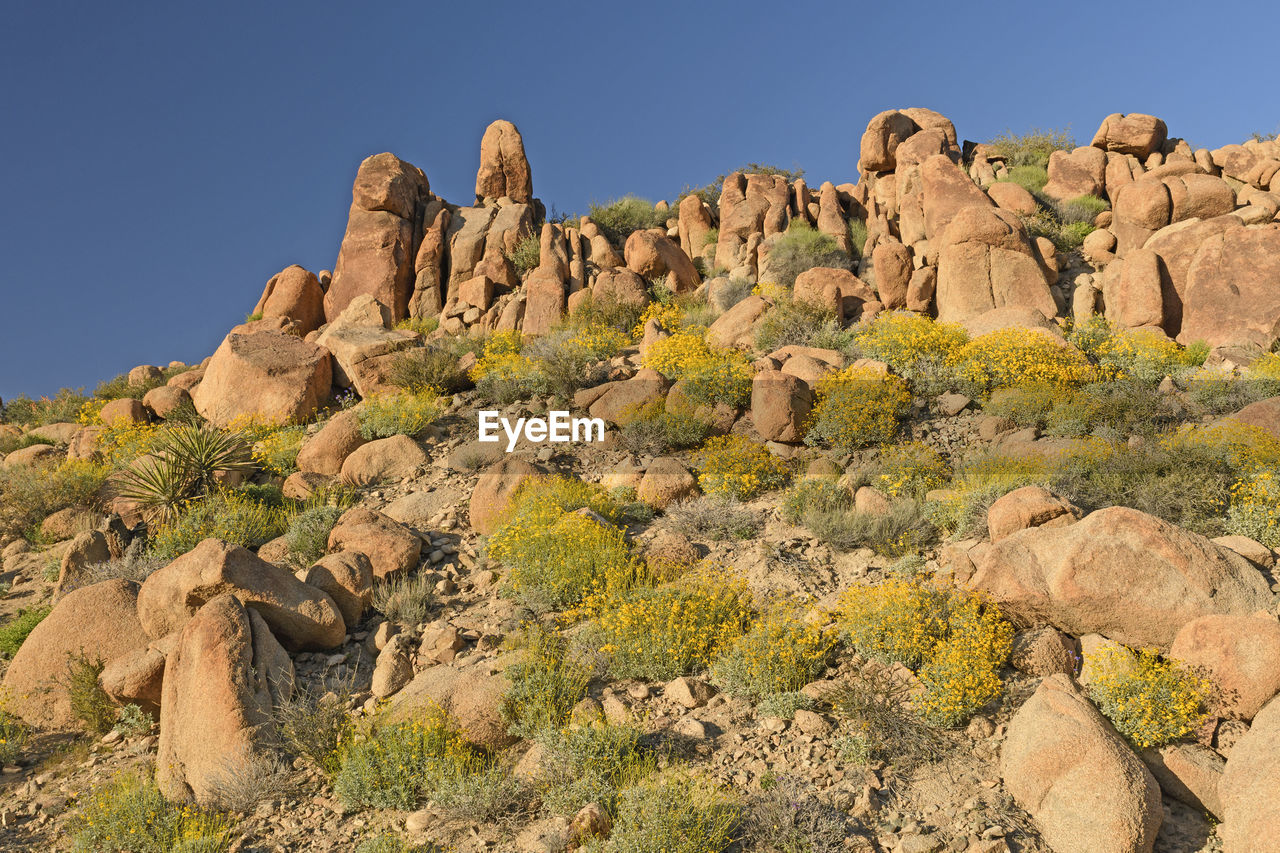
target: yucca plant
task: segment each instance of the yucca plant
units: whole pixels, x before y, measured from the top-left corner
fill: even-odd
[[[218,474],[252,470],[254,463],[247,443],[238,435],[200,426],[184,425],[166,431],[158,441],[152,455],[123,471],[116,484],[116,494],[126,500],[134,502],[148,519],[163,523],[172,520],[187,501],[206,496],[216,488]]]
[[[206,494],[217,485],[216,476],[221,473],[243,472],[253,470],[254,466],[249,446],[239,435],[208,428],[187,425],[170,430],[160,444],[160,452],[177,460],[187,469],[193,480],[193,487],[197,495]]]

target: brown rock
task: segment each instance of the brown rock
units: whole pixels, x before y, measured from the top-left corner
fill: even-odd
[[[225,593],[231,593],[241,602],[259,613],[284,644],[296,649],[327,649],[341,644],[345,638],[346,628],[336,605],[327,594],[298,580],[287,570],[265,561],[246,549],[218,539],[205,539],[192,550],[154,573],[144,582],[138,595],[138,616],[149,637],[157,639],[180,629],[208,602]]]
[[[433,705],[441,708],[457,723],[464,737],[471,742],[487,748],[503,748],[519,739],[507,733],[507,726],[500,713],[503,696],[509,685],[508,679],[497,670],[489,659],[460,666],[448,665],[432,666],[418,672],[414,679],[395,696],[387,710],[387,719],[391,722],[414,718]]]
[[[1055,316],[1057,309],[1049,288],[1049,280],[1023,227],[1013,213],[991,207],[970,206],[956,213],[941,239],[936,298],[938,320],[946,322],[959,322],[994,308],[1013,306],[1035,308],[1047,317]]]
[[[1140,756],[1160,786],[1164,794],[1187,805],[1220,817],[1223,811],[1218,789],[1225,767],[1224,758],[1209,747],[1192,743],[1173,743],[1161,747],[1142,750]]]
[[[1033,676],[1044,677],[1060,673],[1070,676],[1075,675],[1081,660],[1072,639],[1050,627],[1021,630],[1014,635],[1010,657],[1010,664],[1020,671]]]
[[[1251,228],[1232,228],[1206,239],[1196,251],[1188,271],[1181,326],[1176,339],[1183,344],[1203,340],[1212,347],[1231,345],[1255,345],[1267,351],[1280,335],[1280,297],[1273,283],[1280,279],[1280,222],[1266,226]]]
[[[646,368],[639,371],[630,379],[607,383],[607,389],[589,405],[588,412],[593,417],[601,418],[608,423],[623,426],[635,419],[640,411],[649,405],[665,398],[669,387],[667,380],[655,371]]]
[[[507,456],[485,470],[477,482],[470,500],[469,516],[471,527],[483,536],[491,535],[498,527],[504,514],[508,508],[511,497],[526,480],[544,473],[539,468],[524,459]]]
[[[84,585],[87,570],[89,566],[111,560],[111,554],[105,534],[97,530],[88,530],[76,535],[70,545],[63,554],[58,581],[55,590],[55,595],[60,596],[72,590]]]
[[[933,266],[926,266],[914,271],[908,283],[906,307],[908,311],[923,312],[929,312],[933,305],[937,282],[937,268]]]
[[[1068,676],[1058,674],[1044,680],[1030,699],[1012,717],[1001,753],[1000,766],[1005,788],[1035,821],[1046,843],[1057,853],[1097,853],[1104,850],[1120,853],[1151,853],[1162,819],[1160,790],[1153,776],[1106,720],[1078,690]]]
[[[673,503],[686,499],[698,493],[697,480],[679,460],[673,457],[660,457],[650,463],[637,490],[637,498],[659,509],[664,509]]]
[[[215,426],[224,427],[239,418],[252,419],[281,424],[306,420],[328,399],[332,377],[330,356],[326,349],[292,336],[276,332],[259,332],[247,335],[229,334],[214,354],[200,383],[192,395],[196,410]]]
[[[997,542],[1020,530],[1044,526],[1054,527],[1068,525],[1078,520],[1083,515],[1079,508],[1040,486],[1030,485],[1013,490],[996,500],[988,509],[988,528],[992,542]]]
[[[315,275],[299,265],[291,265],[271,278],[265,286],[263,293],[254,309],[253,314],[266,318],[282,317],[297,323],[300,335],[305,336],[325,323],[324,308],[324,293]]]
[[[1145,114],[1133,113],[1126,115],[1117,113],[1108,116],[1104,119],[1091,144],[1094,147],[1117,153],[1132,155],[1144,160],[1163,145],[1167,137],[1167,127],[1161,119]]]
[[[1038,205],[1034,196],[1022,186],[1009,181],[999,181],[986,188],[987,193],[997,206],[1017,214],[1028,216],[1034,215],[1038,209]]]
[[[1243,225],[1241,218],[1230,214],[1203,221],[1184,221],[1167,226],[1148,238],[1144,247],[1158,254],[1162,263],[1162,283],[1164,327],[1167,334],[1177,336],[1183,323],[1183,304],[1186,297],[1188,273],[1192,262],[1201,246],[1212,237]]]
[[[895,151],[900,144],[920,129],[919,125],[909,117],[896,110],[889,110],[878,114],[871,119],[861,139],[859,165],[859,172],[866,173],[885,171],[892,171],[896,165]]]
[[[371,679],[370,691],[376,699],[384,699],[397,693],[412,680],[414,672],[410,655],[411,647],[408,638],[402,634],[398,634],[381,650],[377,657]]]
[[[710,345],[723,347],[749,347],[753,344],[754,325],[771,305],[761,297],[753,294],[740,301],[714,321],[707,330],[706,339]]]
[[[911,252],[905,245],[897,242],[882,242],[875,247],[872,256],[872,264],[875,272],[877,292],[886,309],[897,309],[906,307],[907,290],[912,271]]]
[[[334,476],[341,472],[343,463],[349,455],[368,441],[361,435],[358,411],[350,409],[339,412],[329,419],[317,433],[306,440],[299,451],[296,463],[299,471]]]
[[[231,762],[246,761],[261,754],[269,743],[273,703],[290,689],[294,672],[289,658],[259,615],[245,607],[233,594],[221,594],[202,606],[183,628],[166,666],[161,706],[160,733],[156,762],[156,784],[168,799],[215,805],[220,780],[235,769]]]
[[[667,275],[667,286],[675,293],[689,292],[697,288],[701,280],[689,256],[684,253],[676,243],[654,230],[641,230],[632,233],[625,242],[624,253],[628,269],[647,279]]]
[[[624,267],[602,270],[598,275],[591,291],[593,301],[608,304],[643,306],[649,304],[649,295],[644,279],[634,272]]]
[[[937,155],[926,160],[921,166],[921,181],[925,233],[930,242],[942,238],[950,224],[963,209],[974,206],[990,208],[994,206],[990,198],[947,156]]]
[[[480,164],[477,174],[475,191],[477,202],[506,196],[518,203],[529,203],[533,199],[530,167],[524,150],[522,137],[514,124],[505,120],[498,120],[489,125],[482,136],[480,152]]]
[[[381,580],[413,569],[418,563],[421,553],[421,540],[409,530],[381,513],[362,507],[352,507],[339,518],[329,536],[328,546],[331,551],[357,551],[368,557],[375,578]]]
[[[144,406],[160,419],[165,419],[183,404],[192,401],[189,392],[181,388],[165,385],[150,389],[145,395],[142,400]]]
[[[111,426],[116,426],[125,424],[144,423],[148,421],[146,409],[140,400],[129,398],[118,398],[107,403],[101,408],[100,416],[104,424]]]
[[[526,305],[523,323],[523,331],[529,335],[543,335],[550,331],[552,327],[562,319],[566,312],[567,304],[567,295],[563,279],[540,268],[530,278],[525,284]]]
[[[691,677],[681,676],[667,683],[663,688],[663,697],[679,705],[689,709],[693,709],[705,706],[708,702],[717,692],[715,688],[702,679]]]
[[[1067,200],[1086,195],[1101,196],[1105,193],[1107,156],[1103,150],[1090,146],[1077,148],[1070,152],[1060,150],[1052,152],[1048,165],[1049,180],[1044,189],[1045,195],[1058,200]]]
[[[1198,617],[1216,614],[1248,614],[1269,607],[1270,591],[1259,571],[1232,551],[1218,547],[1205,538],[1136,510],[1113,506],[1090,514],[1066,527],[1037,527],[1016,532],[993,544],[984,553],[969,584],[1020,613],[1073,635],[1100,633],[1128,645],[1167,648],[1181,626]]]
[[[851,271],[839,268],[815,267],[801,273],[796,277],[793,293],[794,300],[807,302],[832,311],[839,318],[860,316],[864,304],[877,300],[876,294]]]
[[[362,486],[383,482],[398,481],[411,476],[429,461],[429,457],[413,439],[404,435],[397,435],[374,440],[361,445],[351,452],[343,462],[340,477],[346,483]]]
[[[326,593],[332,599],[342,615],[345,625],[352,627],[358,625],[365,610],[371,602],[374,573],[371,562],[364,553],[354,550],[347,550],[334,554],[325,555],[309,568],[298,573],[300,580]]]
[[[1105,317],[1119,328],[1127,329],[1143,327],[1161,328],[1164,320],[1163,310],[1164,302],[1162,287],[1162,263],[1158,255],[1148,248],[1131,249],[1124,259],[1109,267],[1103,290],[1106,306]]]
[[[144,711],[158,717],[161,708],[163,679],[167,657],[178,637],[176,633],[116,658],[104,668],[99,677],[100,685],[110,698],[120,704],[136,704]]]
[[[679,207],[679,229],[680,247],[688,257],[693,258],[700,256],[705,245],[707,234],[715,227],[710,213],[699,196],[692,193],[681,200]]]
[[[757,373],[752,380],[751,408],[752,422],[760,436],[766,441],[800,442],[804,438],[814,400],[809,384],[794,375],[774,370],[765,370]],[[788,359],[788,364],[796,359]]]
[[[1183,625],[1173,640],[1168,657],[1181,661],[1210,678],[1220,690],[1215,715],[1248,721],[1273,697],[1280,692],[1280,622],[1273,615],[1215,615],[1200,617]]]
[[[1274,794],[1280,787],[1280,699],[1274,699],[1255,716],[1252,727],[1232,747],[1218,790],[1222,805],[1223,822],[1218,829],[1225,853],[1263,853],[1280,849],[1280,800]]]
[[[32,725],[61,728],[77,725],[66,685],[71,657],[82,654],[90,661],[109,663],[147,645],[148,641],[137,613],[138,584],[117,579],[74,590],[60,599],[49,614],[31,631],[9,664],[0,688],[7,697],[6,709]]]

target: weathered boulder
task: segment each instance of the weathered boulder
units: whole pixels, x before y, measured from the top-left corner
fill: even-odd
[[[1224,757],[1208,747],[1194,743],[1173,743],[1159,747],[1142,750],[1140,756],[1166,796],[1218,817],[1223,813],[1218,789],[1225,767]]]
[[[1038,205],[1034,196],[1023,187],[1010,181],[999,181],[986,188],[987,193],[997,206],[1017,214],[1028,216],[1034,215],[1038,209]]]
[[[507,733],[507,725],[500,712],[503,696],[509,685],[508,679],[494,666],[494,661],[485,659],[477,662],[458,666],[443,664],[422,669],[408,685],[396,694],[386,711],[388,721],[395,722],[414,718],[430,707],[437,706],[448,714],[458,725],[464,737],[472,743],[489,748],[503,748],[519,739]]]
[[[356,294],[340,315],[332,320],[316,339],[316,343],[330,352],[333,358],[333,384],[346,388],[352,388],[363,398],[381,391],[395,390],[388,378],[396,353],[419,344],[420,340],[414,332],[387,328],[391,315],[387,307],[367,294]]]
[[[331,551],[356,551],[364,554],[369,560],[375,578],[379,580],[411,570],[416,566],[421,555],[421,539],[408,529],[377,511],[362,507],[352,507],[341,516],[330,533],[327,545]]]
[[[692,259],[700,256],[706,244],[707,236],[715,227],[710,212],[700,197],[696,193],[691,193],[679,203],[679,230],[680,248]]]
[[[477,202],[506,196],[518,203],[530,203],[533,198],[530,166],[524,150],[522,137],[515,125],[508,120],[496,120],[487,127],[482,137],[480,151],[480,163],[476,179],[475,193]]]
[[[355,180],[347,227],[333,272],[332,281],[324,297],[325,318],[330,321],[336,319],[355,296],[366,293],[390,309],[394,322],[408,316],[408,303],[415,284],[415,232],[423,202],[429,191],[428,180],[421,170],[389,153],[382,153],[367,158],[361,163]]]
[[[1028,485],[1014,490],[997,499],[988,509],[988,530],[992,542],[997,542],[1020,530],[1036,527],[1059,527],[1074,523],[1083,515],[1077,506],[1040,486]]]
[[[879,113],[871,119],[861,139],[858,171],[865,173],[884,171],[892,171],[896,165],[895,153],[898,146],[904,141],[919,130],[920,126],[908,116],[897,110],[890,110]]]
[[[1167,137],[1167,127],[1164,121],[1154,116],[1139,113],[1123,114],[1118,113],[1106,116],[1091,142],[1092,146],[1107,151],[1131,155],[1144,160],[1163,145]]]
[[[327,421],[319,431],[304,442],[297,456],[296,464],[300,472],[336,476],[341,472],[343,463],[349,455],[368,441],[362,436],[358,411],[352,409],[339,412]]]
[[[808,383],[794,375],[776,370],[763,370],[755,374],[752,383],[751,406],[752,423],[762,439],[774,441],[797,442],[803,440],[814,401],[813,393]],[[788,364],[796,359],[788,359]]]
[[[983,551],[969,585],[1022,614],[1076,636],[1095,632],[1132,646],[1152,646],[1166,650],[1181,627],[1197,617],[1216,614],[1248,614],[1270,607],[1271,594],[1265,579],[1254,566],[1230,550],[1219,547],[1203,537],[1136,510],[1124,507],[1112,507],[1094,512],[1066,527],[1038,527],[1014,532]]]
[[[183,627],[165,668],[156,767],[156,784],[168,799],[214,805],[221,780],[238,770],[235,764],[264,754],[270,739],[273,705],[292,688],[293,670],[290,658],[271,633],[263,618],[229,593],[218,595],[203,605]]]
[[[1047,317],[1053,317],[1057,312],[1046,271],[1016,214],[992,207],[969,206],[957,212],[941,237],[937,285],[935,296],[939,321],[959,322],[994,308],[1017,306],[1035,308]]]
[[[305,336],[325,323],[324,306],[324,292],[315,274],[298,265],[291,265],[275,275],[268,281],[260,298],[252,313],[263,318],[282,317],[297,323],[300,335]]]
[[[525,294],[526,300],[523,321],[523,332],[529,335],[544,335],[565,316],[567,305],[567,295],[564,280],[551,271],[539,267],[525,284]]]
[[[1100,196],[1104,195],[1107,154],[1098,148],[1089,146],[1077,148],[1070,152],[1060,150],[1052,152],[1048,165],[1049,180],[1043,190],[1046,195],[1059,200],[1067,200],[1086,195]]]
[[[342,615],[345,625],[353,627],[359,624],[361,617],[371,601],[374,575],[371,561],[362,551],[347,550],[323,556],[308,569],[300,570],[297,575],[301,581],[326,593],[332,599]]]
[[[191,402],[191,395],[184,389],[166,385],[162,385],[147,391],[142,400],[144,406],[160,419],[165,419],[181,406]]]
[[[1052,628],[1045,627],[1022,630],[1014,635],[1010,655],[1010,664],[1019,671],[1035,676],[1044,677],[1060,673],[1074,677],[1080,661],[1074,642],[1071,638]]]
[[[832,311],[841,319],[859,317],[866,303],[878,301],[875,292],[852,272],[846,269],[830,267],[814,267],[799,274],[796,278],[792,295],[795,300],[809,303]],[[896,276],[897,270],[886,274]],[[890,287],[897,286],[895,281]]]
[[[588,407],[589,415],[622,427],[635,419],[645,407],[665,398],[670,384],[662,375],[653,370],[646,368],[637,372],[632,378],[607,383],[604,391]]]
[[[413,475],[417,470],[429,462],[429,457],[417,442],[404,434],[370,441],[359,446],[348,455],[343,462],[340,476],[343,481],[355,485],[369,485],[382,482],[398,481]]]
[[[1010,720],[999,763],[1005,788],[1033,818],[1047,844],[1057,853],[1151,853],[1162,821],[1160,790],[1153,776],[1099,711],[1081,694],[1069,676],[1060,674],[1047,677]]]
[[[942,237],[951,223],[962,210],[973,206],[989,208],[994,207],[992,200],[946,155],[936,155],[925,160],[920,169],[925,236],[932,242]]]
[[[32,725],[61,728],[77,724],[66,685],[72,659],[80,654],[91,662],[109,663],[146,646],[149,641],[137,614],[138,585],[131,581],[116,579],[74,590],[60,599],[49,614],[30,633],[10,662],[0,689],[7,698],[6,709]]]
[[[0,467],[7,468],[16,468],[23,467],[30,468],[57,465],[67,454],[53,446],[42,444],[35,444],[21,448],[8,453],[0,463]]]
[[[1201,617],[1184,624],[1173,640],[1168,656],[1184,663],[1210,678],[1219,689],[1216,715],[1248,721],[1271,699],[1280,692],[1280,621],[1272,615],[1214,615]]]
[[[1274,795],[1280,788],[1280,699],[1273,699],[1256,716],[1250,729],[1233,746],[1218,788],[1222,806],[1219,835],[1223,843],[1223,853],[1266,853],[1280,849],[1280,799]]]
[[[1231,345],[1254,345],[1267,352],[1280,335],[1280,293],[1274,285],[1280,278],[1280,223],[1261,227],[1231,228],[1204,240],[1196,251],[1187,273],[1181,326],[1176,339],[1183,344],[1203,340],[1212,347]]]
[[[513,494],[528,479],[543,473],[538,467],[524,459],[507,456],[487,468],[477,482],[470,499],[469,514],[471,527],[482,535],[490,535],[496,530]]]
[[[878,244],[872,252],[872,264],[875,274],[876,287],[879,299],[887,310],[906,308],[907,292],[912,270],[911,252],[904,244],[893,241],[886,241]]]
[[[261,559],[249,550],[222,540],[204,539],[193,549],[152,574],[143,584],[138,595],[138,616],[149,637],[157,639],[181,629],[207,602],[225,593],[232,593],[240,602],[260,613],[283,644],[295,649],[327,649],[341,644],[345,638],[346,626],[336,605],[327,594],[300,581],[287,570]]]
[[[1177,336],[1182,326],[1188,275],[1191,264],[1201,246],[1212,237],[1241,226],[1243,221],[1233,213],[1206,220],[1187,220],[1164,227],[1147,239],[1143,247],[1156,253],[1161,261],[1161,282],[1165,331],[1172,337]]]
[[[697,479],[677,458],[664,456],[656,459],[648,466],[637,490],[637,498],[659,509],[664,509],[673,503],[686,499],[698,493]]]
[[[598,274],[596,280],[590,291],[594,302],[606,304],[645,306],[650,301],[646,283],[638,274],[624,267],[603,270]]]
[[[624,249],[627,268],[648,280],[666,275],[667,285],[674,293],[684,293],[697,289],[700,279],[691,259],[675,242],[656,230],[641,230],[632,233],[627,239]]]
[[[140,400],[125,397],[113,400],[104,405],[100,411],[100,417],[103,423],[109,426],[115,426],[129,424],[140,424],[147,423],[148,419],[146,408]]]
[[[99,677],[99,684],[111,699],[121,704],[136,704],[145,711],[158,717],[162,698],[163,677],[167,658],[180,634],[176,632],[116,658],[104,667]]]
[[[1103,287],[1106,318],[1117,327],[1125,329],[1145,327],[1162,329],[1164,318],[1163,272],[1161,258],[1150,249],[1138,248],[1129,251],[1124,259],[1108,267]]]
[[[332,378],[330,353],[322,347],[279,332],[264,331],[246,335],[231,334],[223,341],[210,360],[203,379],[192,394],[194,405],[202,417],[219,427],[224,427],[239,418],[282,424],[303,421],[315,413],[328,397]]]

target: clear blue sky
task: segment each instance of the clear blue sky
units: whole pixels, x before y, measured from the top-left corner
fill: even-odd
[[[583,211],[590,202],[633,192],[658,200],[749,161],[802,166],[815,181],[854,179],[860,135],[869,116],[888,107],[927,106],[950,116],[962,138],[985,140],[1004,130],[1068,126],[1084,145],[1108,112],[1150,112],[1167,120],[1172,134],[1212,148],[1280,125],[1274,41],[1280,19],[1274,0],[1156,8],[1147,3],[1082,0],[1068,4],[726,2],[560,3],[499,2],[113,3],[6,1],[0,28],[0,398],[94,384],[138,364],[201,360],[253,306],[267,278],[288,264],[331,269],[342,237],[354,171],[362,157],[388,149],[424,169],[434,191],[455,202],[471,202],[481,132],[495,117],[513,120],[523,133],[537,196],[560,211]]]

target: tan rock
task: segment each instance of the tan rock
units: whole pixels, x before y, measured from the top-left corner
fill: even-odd
[[[1009,181],[997,182],[986,188],[987,193],[997,206],[1017,214],[1028,216],[1034,215],[1038,209],[1038,205],[1034,196],[1022,186]]]
[[[184,389],[166,385],[150,389],[145,395],[142,400],[144,406],[160,419],[165,419],[181,406],[191,402],[191,395]]]
[[[814,401],[812,390],[805,381],[791,374],[773,370],[765,370],[757,373],[752,380],[751,410],[752,422],[761,437],[768,441],[800,442],[807,430],[809,417]],[[796,359],[788,359],[788,364]]]
[[[1045,677],[1059,673],[1071,676],[1075,675],[1081,659],[1071,638],[1052,628],[1045,627],[1019,631],[1014,635],[1010,657],[1010,664],[1020,671],[1033,676]]]
[[[1280,849],[1280,800],[1274,794],[1280,787],[1280,699],[1274,699],[1255,716],[1252,727],[1232,747],[1218,790],[1222,805],[1220,815],[1224,820],[1217,830],[1223,844],[1223,853],[1265,853]]]
[[[895,151],[900,144],[920,129],[918,124],[906,115],[896,110],[889,110],[878,114],[871,119],[861,139],[859,165],[859,171],[865,173],[884,171],[892,171],[896,165]]]
[[[1167,127],[1162,120],[1150,115],[1137,113],[1125,114],[1116,113],[1108,116],[1104,119],[1093,139],[1091,146],[1105,150],[1134,156],[1144,160],[1161,147],[1167,138]]]
[[[1072,151],[1053,151],[1048,162],[1049,181],[1044,188],[1044,193],[1054,199],[1064,201],[1086,195],[1101,196],[1105,193],[1107,156],[1103,150],[1090,146],[1077,148]]]
[[[1168,656],[1184,663],[1211,679],[1218,689],[1216,715],[1248,721],[1273,697],[1280,692],[1280,621],[1270,615],[1215,615],[1200,617],[1183,625],[1174,639]]]
[[[1188,271],[1181,326],[1176,339],[1183,344],[1201,340],[1213,347],[1231,345],[1254,345],[1266,352],[1277,339],[1280,326],[1280,297],[1273,285],[1280,277],[1280,222],[1261,227],[1229,229],[1206,239],[1196,251]]]
[[[911,252],[904,244],[896,242],[882,242],[875,247],[872,256],[872,265],[875,272],[877,293],[886,309],[900,309],[906,306],[907,291],[912,269]]]
[[[496,199],[506,196],[519,203],[528,203],[532,201],[531,171],[524,149],[522,137],[514,124],[505,120],[498,120],[489,125],[482,136],[480,152],[480,164],[477,174],[475,192],[478,202],[487,199]]]
[[[988,509],[988,530],[992,542],[997,542],[1018,531],[1034,527],[1056,527],[1071,524],[1080,519],[1083,514],[1079,508],[1041,486],[1029,485],[1014,490],[997,499]]]
[[[1131,249],[1124,259],[1109,268],[1103,291],[1106,306],[1105,317],[1116,326],[1123,329],[1145,327],[1162,328],[1164,317],[1163,272],[1160,257],[1148,248]]]
[[[858,317],[863,309],[863,305],[877,300],[876,294],[852,272],[846,269],[827,267],[814,267],[799,274],[796,278],[792,297],[798,301],[808,302],[831,311],[839,318]],[[897,287],[895,282],[890,287]],[[896,271],[890,274],[897,275]]]
[[[948,227],[961,211],[969,207],[994,207],[990,198],[947,156],[937,155],[927,159],[921,166],[921,179],[923,210],[926,237],[932,242],[942,238]]]
[[[441,708],[457,723],[464,737],[472,743],[489,748],[503,748],[519,739],[507,733],[507,725],[500,713],[502,698],[509,685],[507,678],[494,666],[494,662],[486,659],[460,666],[438,665],[421,670],[394,698],[387,709],[387,719],[391,722],[414,718],[433,705]]]
[[[162,700],[163,677],[168,655],[176,643],[179,635],[175,633],[118,657],[105,666],[99,677],[99,684],[111,699],[120,704],[136,704],[144,711],[158,717]]]
[[[291,265],[270,279],[253,311],[254,315],[264,318],[282,317],[297,323],[300,334],[304,336],[318,328],[325,322],[324,309],[324,293],[315,275],[299,265]]]
[[[1220,817],[1223,810],[1218,788],[1226,765],[1223,757],[1208,747],[1193,743],[1174,743],[1159,747],[1143,750],[1140,756],[1165,795],[1194,808]]]
[[[192,395],[197,412],[216,426],[224,427],[238,419],[255,419],[279,424],[302,421],[314,414],[328,397],[332,378],[330,355],[326,349],[292,336],[276,332],[259,332],[247,335],[230,334],[213,355],[202,380]]]
[[[326,593],[332,599],[342,615],[345,625],[353,627],[359,624],[365,610],[371,602],[374,575],[372,565],[368,557],[362,551],[346,550],[338,553],[325,555],[309,568],[298,572],[299,580]]]
[[[1047,317],[1055,316],[1057,308],[1049,288],[1049,279],[1022,225],[1013,213],[991,207],[971,206],[957,212],[941,238],[936,298],[939,321],[959,322],[994,308],[1013,306],[1035,308]]]
[[[383,482],[398,481],[410,476],[429,463],[429,458],[418,443],[408,436],[396,435],[363,443],[350,453],[343,462],[340,477],[346,483],[362,486]]]
[[[335,476],[341,472],[343,463],[349,455],[368,441],[361,435],[358,411],[350,409],[339,412],[329,419],[319,431],[304,442],[298,454],[296,463],[299,471]]]
[[[630,379],[607,383],[607,389],[588,406],[590,416],[603,419],[608,423],[623,426],[635,419],[643,408],[665,398],[670,385],[667,380],[655,371],[646,368],[639,371]]]
[[[770,306],[768,302],[761,297],[753,294],[737,303],[713,322],[706,332],[706,341],[713,346],[749,348],[753,343],[755,324]]]
[[[148,419],[146,409],[140,400],[129,398],[119,398],[106,403],[100,411],[100,416],[104,424],[111,426],[117,426],[127,424],[147,423]]]
[[[701,281],[689,255],[685,254],[677,244],[655,230],[641,230],[632,233],[626,241],[624,252],[628,269],[647,279],[654,279],[661,276],[667,276],[667,286],[675,293],[683,293],[695,290]]]
[[[673,503],[686,499],[698,493],[697,480],[679,460],[673,457],[660,457],[650,463],[637,490],[637,498],[659,509],[664,509]]]
[[[514,493],[526,480],[544,473],[540,469],[525,459],[507,456],[485,470],[477,482],[470,500],[469,514],[471,527],[483,536],[491,535],[498,527]]]
[[[418,563],[421,553],[421,540],[411,531],[379,512],[358,506],[346,511],[338,520],[329,536],[328,546],[331,551],[354,551],[362,553],[369,559],[374,577],[379,580],[412,570]]]

